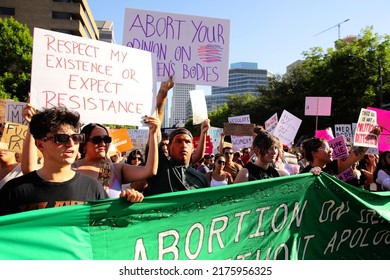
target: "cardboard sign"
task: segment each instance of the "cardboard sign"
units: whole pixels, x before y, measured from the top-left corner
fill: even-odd
[[[117,151],[121,152],[125,152],[132,149],[133,145],[129,135],[127,129],[109,129],[109,134],[112,138],[111,146],[115,147]]]
[[[233,136],[235,135],[231,136],[232,144],[232,150],[237,151],[243,148],[250,147],[252,146],[253,138],[253,136]],[[242,115],[240,116],[229,117],[227,122],[234,124],[250,124],[250,115]],[[253,130],[253,126],[252,128],[252,133],[249,135],[254,135]]]
[[[155,109],[156,82],[154,77],[155,56],[149,52],[67,34],[34,28],[34,40],[30,102],[38,109],[65,106],[70,110],[79,112],[83,123],[90,122],[108,124],[133,125],[141,125],[142,116],[152,114]]]
[[[228,123],[224,123],[224,131],[225,135],[244,136],[253,136],[254,134],[253,130],[255,126],[254,124],[242,124]]]
[[[305,116],[330,116],[331,114],[331,104],[332,98],[330,97],[311,97],[307,96],[305,100]]]
[[[2,137],[0,142],[8,144],[7,145],[7,150],[20,153],[22,152],[23,148],[24,139],[25,139],[28,128],[28,126],[16,123],[5,123],[5,127],[4,128]]]
[[[354,136],[354,146],[371,147],[378,147],[378,136],[370,132],[377,126],[376,112],[374,111],[362,108],[359,117]]]
[[[146,50],[155,54],[158,60],[156,67],[156,75],[158,81],[165,81],[172,75],[176,83],[219,86],[228,87],[230,21],[226,19],[221,19],[143,10],[126,8],[125,13],[123,40],[123,45],[132,48]]]

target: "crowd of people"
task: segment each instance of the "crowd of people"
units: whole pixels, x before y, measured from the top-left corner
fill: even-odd
[[[144,152],[138,149],[131,150],[127,156],[123,153],[108,154],[112,140],[107,129],[103,124],[91,123],[81,126],[79,114],[64,107],[49,108],[38,111],[30,104],[26,104],[22,114],[28,125],[28,130],[25,138],[21,157],[3,147],[0,151],[0,215],[16,213],[31,210],[85,203],[89,201],[111,198],[123,198],[132,203],[141,202],[144,197],[165,193],[211,187],[222,187],[233,184],[309,172],[317,175],[323,172],[336,176],[351,167],[356,178],[348,183],[370,191],[383,191],[390,190],[390,151],[384,152],[379,156],[367,154],[368,147],[353,147],[346,158],[332,159],[332,151],[327,140],[320,138],[306,139],[295,152],[285,146],[273,135],[260,126],[255,127],[252,146],[235,151],[232,146],[225,142],[225,133],[221,134],[220,145],[216,154],[205,154],[206,139],[210,125],[209,119],[201,124],[198,146],[195,151],[192,132],[184,128],[177,128],[168,135],[161,132],[161,125],[168,92],[174,85],[172,77],[166,82],[161,83],[157,98],[156,106],[157,116],[145,116],[143,120],[149,127],[148,145]],[[381,128],[376,128],[373,133],[380,136]]]

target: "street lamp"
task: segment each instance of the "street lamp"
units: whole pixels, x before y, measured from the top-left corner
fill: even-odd
[[[375,65],[369,61],[361,57],[352,55],[353,54],[349,54],[349,57],[359,59],[372,67],[377,69],[378,75],[378,91],[377,96],[380,109],[381,107],[382,109],[384,105],[383,102],[383,93],[382,74],[382,68],[381,61],[378,57],[378,65]]]

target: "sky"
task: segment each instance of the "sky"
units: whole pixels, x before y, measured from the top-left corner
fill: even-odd
[[[324,49],[332,48],[340,33],[341,38],[351,35],[359,35],[362,29],[368,26],[374,26],[374,32],[381,35],[390,34],[390,0],[329,0],[325,1],[303,0],[273,0],[269,1],[255,0],[230,1],[222,0],[199,0],[195,1],[175,0],[113,0],[109,1],[99,0],[88,0],[89,5],[95,20],[109,20],[114,22],[114,32],[116,44],[122,44],[125,8],[132,8],[171,13],[226,19],[230,19],[230,46],[229,63],[244,62],[256,62],[259,69],[266,69],[276,74],[284,74],[288,65],[304,57],[302,53],[314,47],[320,47]],[[207,95],[210,87],[204,87]]]

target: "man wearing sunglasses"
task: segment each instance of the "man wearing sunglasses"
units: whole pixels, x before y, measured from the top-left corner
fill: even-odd
[[[104,199],[108,197],[101,184],[95,179],[83,175],[72,169],[72,165],[75,161],[78,154],[79,144],[85,142],[85,135],[79,133],[80,128],[79,115],[77,112],[72,112],[63,107],[42,110],[36,113],[31,119],[29,126],[29,131],[35,140],[35,145],[43,155],[43,164],[42,168],[11,180],[0,190],[0,215],[16,213],[31,210],[86,203],[88,201]],[[124,192],[121,196],[125,196]]]

